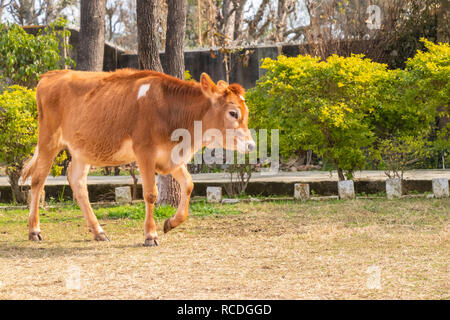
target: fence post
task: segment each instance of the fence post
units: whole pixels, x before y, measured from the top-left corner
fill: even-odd
[[[220,187],[207,187],[206,193],[207,197],[207,202],[212,203],[220,203],[222,200],[222,188]]]
[[[132,202],[131,189],[129,186],[125,186],[123,187],[116,187],[115,190],[115,201],[118,203],[130,203]]]
[[[432,180],[432,185],[433,193],[435,198],[440,198],[449,197],[449,182],[447,178],[435,178],[433,179]]]
[[[354,199],[355,197],[354,183],[353,180],[345,180],[343,181],[338,181],[338,190],[339,198],[342,199]]]
[[[296,183],[294,186],[294,199],[296,200],[300,200],[304,201],[309,199],[310,197],[310,188],[309,184],[300,183]]]
[[[386,179],[386,192],[387,198],[391,200],[395,198],[401,198],[402,194],[402,179],[398,178],[389,178],[391,179]]]

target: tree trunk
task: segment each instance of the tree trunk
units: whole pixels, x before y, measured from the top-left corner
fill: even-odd
[[[1,24],[3,14],[4,4],[3,5],[4,0],[0,0],[0,22]]]
[[[106,0],[81,0],[80,7],[80,38],[78,50],[78,54],[77,69],[87,71],[102,71],[103,67],[105,31]]]
[[[111,167],[107,166],[103,167],[103,175],[105,176],[109,176],[111,173]]]
[[[217,24],[216,9],[215,2],[212,0],[208,0],[208,27],[207,34],[208,44],[211,48],[216,46],[215,36],[216,38],[215,32],[216,34]]]
[[[223,0],[222,10],[223,18],[222,33],[226,38],[227,41],[233,41],[234,36],[235,18],[235,10],[234,5],[235,5],[232,0]]]
[[[165,59],[166,65],[165,72],[177,78],[184,79],[185,68],[184,57],[184,45],[186,26],[187,0],[167,0],[168,8],[167,27]]]
[[[136,175],[136,170],[137,166],[136,162],[132,162],[134,163],[131,163],[129,168],[128,170],[133,180],[132,193],[132,199],[135,200],[136,200],[138,196],[137,187],[138,183],[138,179]]]
[[[285,37],[284,35],[286,30],[287,15],[288,7],[288,1],[284,0],[278,0],[278,11],[277,9],[278,18],[276,22],[275,42],[283,42]]]
[[[238,0],[240,1],[236,1],[237,6],[236,9],[234,23],[235,23],[234,30],[233,40],[237,42],[237,41],[241,40],[242,34],[243,15],[244,11],[244,7],[246,0]]]
[[[201,1],[203,0],[197,0],[197,10],[198,28],[198,46],[201,47],[203,46],[202,37],[203,39],[202,28],[202,22],[201,5]]]
[[[155,0],[137,0],[138,53],[139,65],[140,69],[148,69],[163,72],[160,60],[158,45],[156,12],[158,2]],[[168,0],[168,13],[166,39],[166,52],[165,56],[166,68],[166,72],[174,76],[184,79],[184,44],[186,21],[186,16],[187,4],[185,0]],[[171,175],[158,175],[157,183],[158,191],[158,197],[157,204],[167,204],[177,206],[179,202],[180,194],[178,183],[173,179]]]
[[[170,205],[174,207],[178,206],[180,199],[180,189],[179,185],[173,177],[169,174],[167,175],[158,175],[156,181],[158,192],[157,205]]]
[[[44,24],[48,25],[50,23],[56,18],[58,14],[57,9],[57,5],[55,0],[47,0],[46,3],[45,7],[45,11]]]
[[[154,70],[159,72],[163,72],[162,66],[160,61],[158,45],[157,30],[157,24],[156,13],[158,1],[156,0],[137,0],[136,6],[137,18],[138,40],[138,51],[139,69],[145,69]]]
[[[444,43],[449,41],[450,39],[449,34],[449,30],[450,26],[449,19],[450,4],[449,4],[448,0],[441,0],[440,3],[437,15],[438,15],[437,20],[438,18],[437,35],[437,41],[442,42]]]
[[[252,20],[249,22],[247,30],[248,34],[248,37],[254,40],[258,38],[258,27],[259,23],[263,20],[266,9],[267,6],[270,5],[270,0],[262,0],[260,5]]]
[[[186,26],[187,0],[167,0],[168,8],[167,26],[165,59],[166,73],[181,79],[184,79],[185,66],[184,61],[184,43]],[[178,184],[171,175],[159,175],[157,180],[158,190],[158,204],[168,204],[177,207],[180,200],[180,188]]]
[[[36,22],[34,11],[34,0],[25,0],[21,1],[20,6],[19,13],[20,11],[21,21],[22,25],[31,25],[35,23],[33,22]]]
[[[7,170],[8,179],[11,187],[13,199],[14,202],[21,203],[26,203],[26,197],[19,184],[20,174],[20,169],[19,171],[13,170],[14,171]]]
[[[342,169],[341,168],[337,168],[337,170],[339,181],[343,181],[346,180]]]

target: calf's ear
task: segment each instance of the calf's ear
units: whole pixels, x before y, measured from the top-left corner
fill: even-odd
[[[211,79],[208,74],[204,73],[202,73],[200,79],[201,88],[203,93],[208,97],[212,97],[217,91],[217,87],[213,81]]]
[[[228,83],[222,80],[219,80],[217,83],[217,88],[218,86],[219,90],[222,90],[223,91],[227,89],[229,85]]]

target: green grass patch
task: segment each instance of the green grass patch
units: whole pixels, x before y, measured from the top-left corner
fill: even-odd
[[[245,213],[262,213],[281,214],[287,219],[302,221],[306,223],[324,223],[339,222],[346,226],[365,226],[374,224],[381,225],[398,225],[414,227],[432,226],[436,227],[448,224],[450,209],[450,199],[434,199],[413,198],[409,199],[398,199],[390,201],[385,199],[362,199],[347,201],[341,200],[311,201],[301,202],[290,200],[285,200],[265,202],[242,202],[235,204],[212,204],[202,200],[190,204],[189,215],[196,217],[217,217],[227,215],[235,215]],[[95,213],[99,219],[120,219],[141,220],[145,219],[145,204],[141,202],[136,204],[119,205],[115,204],[98,206],[93,205]],[[77,220],[84,220],[82,212],[77,205],[70,201],[61,206],[40,210],[41,222],[59,222]],[[24,224],[28,218],[28,209],[18,209],[0,210],[0,225],[15,224]],[[155,219],[159,220],[170,218],[177,210],[170,206],[157,206],[154,212]]]
[[[113,206],[106,208],[100,208],[95,210],[97,217],[102,218],[118,219],[125,218],[141,220],[145,219],[145,203],[138,203],[131,205],[123,205]],[[241,211],[235,208],[231,205],[211,204],[206,203],[206,201],[200,201],[195,203],[190,203],[190,215],[197,216],[208,216],[234,214],[239,214]],[[167,219],[176,213],[176,209],[171,206],[164,205],[162,206],[155,206],[154,211],[154,215],[155,219]]]
[[[116,219],[125,218],[142,220],[145,219],[145,203],[138,203],[131,205],[124,205],[114,206],[107,208],[100,208],[96,210],[96,213],[99,218],[107,218]],[[154,210],[154,215],[155,219],[165,219],[171,217],[176,211],[176,209],[170,206],[156,206]]]

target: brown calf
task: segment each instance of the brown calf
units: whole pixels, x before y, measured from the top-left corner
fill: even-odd
[[[126,69],[110,73],[61,70],[49,72],[43,75],[38,85],[36,94],[39,117],[39,132],[38,145],[33,156],[24,167],[22,177],[23,182],[31,175],[31,200],[28,226],[30,240],[38,241],[42,239],[39,223],[39,199],[54,158],[62,148],[67,148],[73,157],[68,172],[68,180],[95,240],[103,241],[108,239],[99,224],[89,202],[87,187],[87,177],[90,166],[114,166],[137,161],[143,181],[143,196],[146,204],[145,233],[145,245],[158,245],[158,239],[152,211],[157,198],[157,189],[155,183],[155,173],[172,175],[180,185],[181,200],[175,215],[164,222],[164,233],[186,220],[193,183],[185,164],[198,149],[214,142],[200,137],[191,140],[189,154],[182,163],[174,162],[170,153],[178,142],[171,139],[172,132],[177,129],[186,129],[194,138],[194,121],[202,121],[202,133],[209,129],[217,129],[224,134],[229,129],[236,133],[227,145],[223,139],[214,143],[243,152],[249,152],[256,147],[247,126],[248,110],[244,101],[245,90],[238,84],[229,85],[221,80],[215,85],[208,75],[202,74],[200,82],[184,81],[154,71],[138,71]]]

